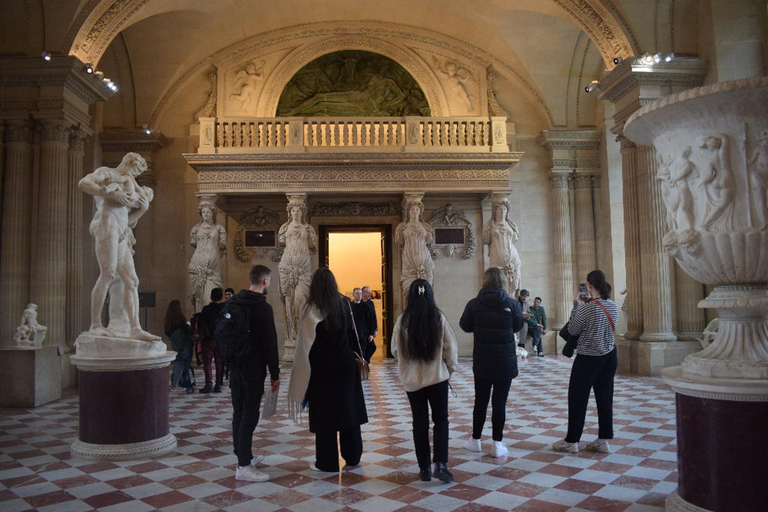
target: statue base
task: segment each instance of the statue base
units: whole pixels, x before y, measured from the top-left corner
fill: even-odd
[[[160,456],[176,449],[176,440],[169,430],[169,380],[168,365],[176,358],[176,352],[167,350],[166,345],[160,341],[149,342],[124,338],[105,337],[84,333],[77,338],[76,353],[70,360],[78,367],[80,384],[80,401],[79,405],[80,427],[78,439],[70,448],[73,456],[89,460],[129,460]]]
[[[16,348],[2,349],[3,370],[0,374],[0,407],[33,408],[60,399],[62,395],[61,378],[61,359],[59,355],[59,347],[50,345],[37,348]]]

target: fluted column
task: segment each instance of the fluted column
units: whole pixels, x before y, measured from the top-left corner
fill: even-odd
[[[27,121],[8,121],[8,130],[5,148],[6,155],[2,220],[2,240],[0,252],[0,329],[0,344],[7,345],[12,344],[13,334],[21,319],[21,315],[29,300],[29,257],[31,198],[31,157],[32,153],[31,136],[31,123]],[[39,321],[43,323],[44,317]]]
[[[592,175],[576,172],[573,177],[575,208],[574,226],[576,245],[575,249],[576,259],[576,273],[579,279],[586,279],[587,274],[596,268],[596,251],[594,211],[592,199]]]
[[[704,285],[687,274],[679,265],[674,263],[675,273],[677,316],[677,336],[680,341],[695,341],[701,337],[703,331],[707,324],[706,319],[705,309],[698,307],[698,303],[704,299]]]
[[[573,270],[571,237],[572,239],[569,198],[569,187],[572,177],[567,173],[553,172],[549,180],[552,186],[552,199],[554,226],[552,236],[553,243],[552,248],[553,261],[554,295],[553,307],[551,309],[553,316],[552,322],[554,326],[560,327],[566,323],[570,313],[570,303],[575,293],[574,277]]]
[[[31,293],[32,299],[38,306],[41,323],[47,323],[48,329],[45,344],[57,345],[65,343],[66,325],[68,231],[67,227],[68,205],[69,123],[63,120],[50,119],[41,121],[42,130],[39,185],[37,239],[37,256],[33,272]]]
[[[639,229],[640,223],[637,215],[638,201],[638,195],[636,175],[637,171],[637,149],[634,143],[621,136],[622,176],[624,211],[625,235],[625,253],[627,284],[627,295],[624,308],[627,320],[627,330],[623,336],[627,339],[638,339],[643,331],[642,282],[642,277],[640,259],[640,236]]]
[[[84,322],[84,311],[88,310],[83,301],[83,255],[82,251],[83,243],[83,215],[82,206],[83,202],[82,193],[78,188],[78,184],[83,175],[83,158],[87,135],[83,130],[76,129],[71,132],[69,141],[67,187],[67,204],[68,212],[67,235],[66,334],[66,344],[72,344],[80,332],[88,328],[88,324]]]
[[[643,330],[640,341],[673,341],[677,339],[673,331],[673,313],[675,305],[672,294],[672,267],[669,256],[663,248],[662,239],[666,229],[666,212],[662,197],[661,184],[657,178],[658,164],[655,148],[648,146],[637,146],[637,174],[638,196],[638,208],[640,229],[640,260],[642,276]]]

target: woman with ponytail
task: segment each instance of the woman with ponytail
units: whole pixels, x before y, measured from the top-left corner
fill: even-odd
[[[406,307],[394,326],[392,341],[392,353],[397,360],[399,377],[410,401],[413,417],[413,431],[414,443],[422,481],[431,481],[432,476],[429,437],[429,408],[432,412],[435,468],[434,476],[444,482],[453,481],[453,476],[447,467],[448,455],[448,380],[457,366],[457,344],[455,336],[447,320],[435,303],[432,288],[426,280],[417,279],[410,284]]]
[[[577,356],[573,363],[568,392],[568,431],[564,440],[559,441],[553,445],[553,450],[577,454],[584,426],[590,392],[594,388],[599,423],[598,438],[585,447],[590,451],[605,453],[610,452],[608,441],[613,438],[612,408],[614,388],[614,379],[618,364],[615,342],[615,324],[618,318],[618,306],[610,299],[611,287],[602,271],[594,270],[587,275],[587,297],[576,297],[568,325],[568,330],[571,335],[578,336]]]

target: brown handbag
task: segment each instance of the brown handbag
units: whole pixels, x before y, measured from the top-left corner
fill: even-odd
[[[369,379],[369,375],[370,371],[369,363],[362,357],[362,353],[363,354],[352,310],[350,301],[348,302],[353,328],[359,349],[359,353],[353,352],[355,356],[355,360],[357,365],[358,374],[361,381]]]

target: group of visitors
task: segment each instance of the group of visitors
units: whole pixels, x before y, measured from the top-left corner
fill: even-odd
[[[315,434],[316,457],[310,468],[320,472],[339,472],[339,451],[348,468],[359,465],[363,451],[361,426],[369,420],[355,351],[370,360],[370,345],[358,345],[358,339],[372,342],[377,328],[366,304],[364,288],[354,289],[352,302],[340,293],[333,273],[325,267],[314,272],[306,303],[300,315],[294,360],[287,396],[290,417],[298,422],[307,414],[310,432]],[[427,280],[417,279],[410,284],[404,310],[394,325],[391,348],[398,364],[398,374],[411,405],[414,444],[422,482],[434,478],[447,482],[454,480],[448,465],[448,404],[449,380],[458,367],[457,340],[447,319],[436,305],[432,289]],[[492,408],[490,456],[501,457],[509,454],[503,440],[507,401],[512,381],[518,374],[516,336],[525,325],[532,327],[530,318],[524,320],[522,304],[528,296],[523,290],[516,301],[505,290],[506,277],[498,267],[486,270],[481,291],[466,306],[459,323],[462,330],[473,333],[473,368],[475,392],[472,431],[463,448],[477,453],[483,450],[482,436],[489,400]],[[610,298],[611,288],[602,272],[596,269],[587,276],[587,296],[577,296],[566,330],[578,339],[578,354],[574,362],[568,393],[568,432],[565,439],[554,444],[553,450],[578,453],[590,391],[595,390],[599,422],[598,438],[585,446],[590,451],[609,452],[608,441],[613,438],[612,417],[613,383],[617,362],[613,330],[619,312]],[[257,264],[250,271],[250,287],[232,298],[250,312],[248,335],[252,348],[248,357],[232,362],[230,383],[233,407],[233,446],[239,462],[234,476],[239,480],[262,482],[270,477],[256,468],[263,456],[254,457],[251,448],[266,376],[269,372],[272,391],[277,393],[280,383],[277,342],[272,309],[266,300],[270,282],[270,269]],[[529,311],[543,332],[547,318],[537,297]],[[175,324],[166,320],[166,332],[173,342],[176,330],[186,333],[182,315],[177,315]],[[430,410],[433,424],[433,443],[430,447]]]
[[[372,356],[376,350],[375,339],[378,332],[378,325],[375,306],[372,300],[373,295],[369,286],[362,287],[353,289],[353,299],[351,304],[354,321],[354,325],[358,334],[357,339],[359,346],[357,351],[366,361],[370,362]]]
[[[543,306],[541,297],[535,297],[532,306],[529,306],[527,300],[530,295],[529,291],[522,288],[518,294],[518,300],[525,321],[522,328],[518,332],[518,346],[525,349],[527,338],[529,334],[532,339],[532,353],[536,353],[540,357],[544,356],[542,341],[542,335],[546,334],[546,312]]]

